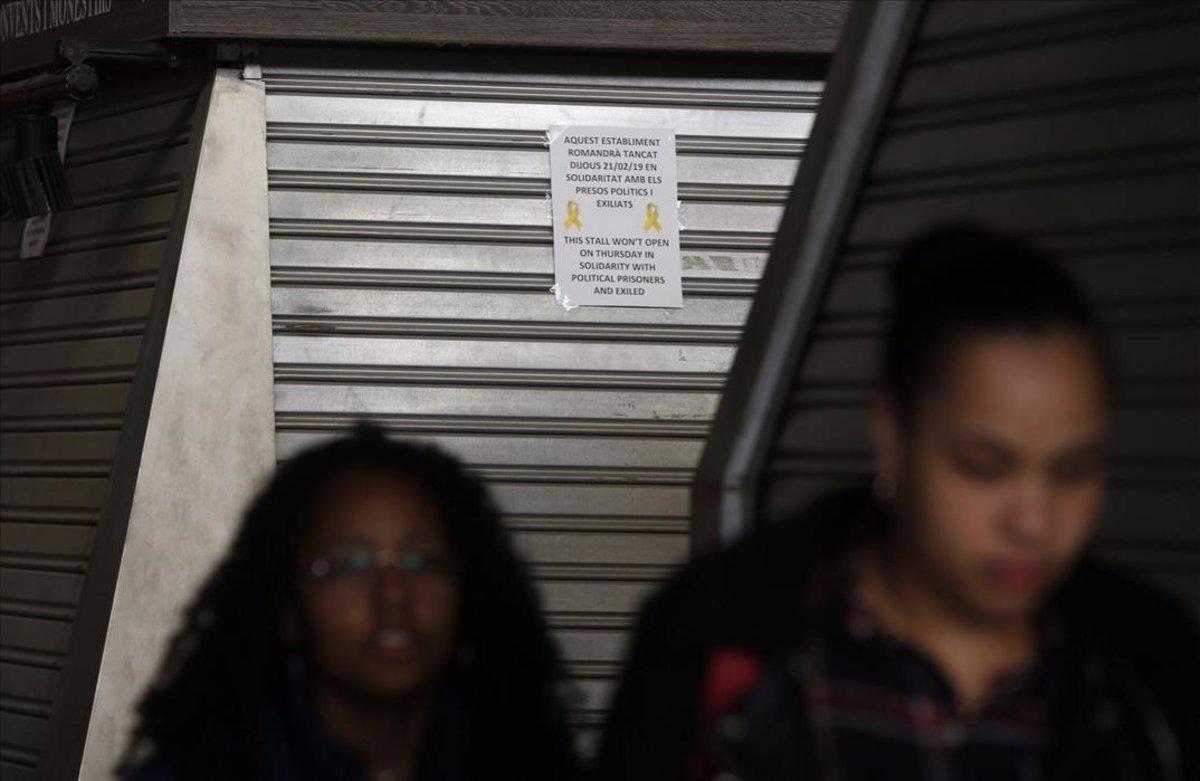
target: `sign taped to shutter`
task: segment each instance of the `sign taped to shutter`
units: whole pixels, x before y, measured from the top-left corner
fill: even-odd
[[[552,128],[549,135],[556,286],[558,301],[565,306],[623,306],[681,308],[682,295],[675,142],[673,129],[584,126]]]

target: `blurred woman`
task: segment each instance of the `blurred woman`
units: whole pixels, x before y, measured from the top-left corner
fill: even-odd
[[[378,429],[363,427],[354,435],[301,453],[284,465],[250,507],[233,545],[188,610],[155,682],[140,704],[140,722],[123,764],[122,776],[140,781],[231,778],[446,781],[499,775],[535,779],[573,779],[577,767],[556,686],[561,664],[543,623],[534,591],[506,539],[485,487],[454,459],[431,447],[385,441]]]
[[[893,270],[894,302],[872,414],[874,482],[819,501],[794,520],[761,529],[737,545],[688,566],[646,606],[602,746],[600,777],[654,779],[734,777],[749,781],[781,779],[1182,779],[1200,777],[1200,631],[1185,606],[1086,553],[1104,497],[1111,383],[1103,333],[1089,302],[1050,258],[1021,243],[967,227],[936,230],[903,250]]]

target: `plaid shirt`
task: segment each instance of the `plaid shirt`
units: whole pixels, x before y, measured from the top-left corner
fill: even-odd
[[[920,650],[884,632],[855,589],[848,560],[814,575],[805,596],[813,623],[809,644],[787,662],[788,671],[801,681],[813,760],[824,781],[911,779],[915,781],[986,781],[993,779],[1036,781],[1046,778],[1052,736],[1050,661],[1061,634],[1049,628],[1044,632],[1042,661],[1023,671],[997,680],[980,711],[970,716],[959,711],[952,687],[935,664]],[[705,688],[711,726],[721,711],[733,706],[738,696],[751,688],[762,670],[739,651],[729,649],[714,655]],[[710,757],[701,776],[715,777],[723,767]]]

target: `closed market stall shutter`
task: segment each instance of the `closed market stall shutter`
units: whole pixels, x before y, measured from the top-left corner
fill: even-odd
[[[687,555],[690,483],[819,98],[821,82],[783,78],[789,71],[711,60],[682,64],[554,57],[469,59],[464,56],[337,60],[337,53],[268,49],[262,53],[267,102],[277,442],[280,459],[368,418],[397,435],[435,442],[464,459],[494,490],[516,543],[531,564],[548,617],[582,696],[573,718],[588,739],[599,724],[639,600]],[[566,312],[548,291],[553,281],[547,128],[568,124],[666,127],[677,133],[684,286],[683,309],[581,308]]]
[[[53,215],[44,256],[19,259],[23,224],[5,220],[0,255],[0,736],[0,774],[5,779],[34,779],[42,756],[48,721],[56,706],[59,684],[90,564],[142,339],[175,212],[200,83],[191,77],[145,78],[126,82],[103,80],[98,98],[79,105],[70,131],[65,166],[73,208]],[[5,138],[5,162],[11,149]]]

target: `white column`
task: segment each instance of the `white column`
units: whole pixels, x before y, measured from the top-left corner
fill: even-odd
[[[229,542],[243,508],[271,470],[275,460],[265,144],[265,101],[262,81],[242,79],[239,70],[217,70],[204,128],[158,369],[80,773],[81,779],[109,779],[134,725],[134,707],[159,666],[166,643],[179,624],[181,610]]]

